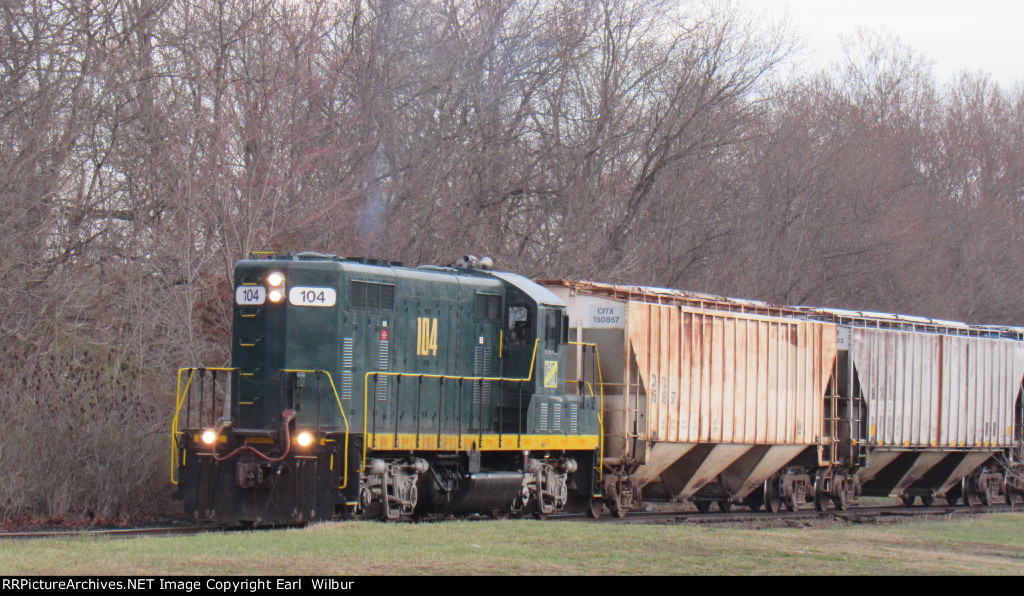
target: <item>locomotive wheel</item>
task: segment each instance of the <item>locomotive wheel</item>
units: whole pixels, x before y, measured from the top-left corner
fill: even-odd
[[[380,503],[375,503],[362,509],[362,515],[363,519],[376,521],[385,520],[388,520]]]
[[[375,500],[373,491],[368,487],[363,487],[361,494],[361,514],[364,520],[377,520],[386,519],[384,509],[380,501]]]
[[[590,498],[587,505],[586,513],[589,518],[596,519],[600,518],[601,514],[603,513],[604,505],[603,500],[595,498]]]

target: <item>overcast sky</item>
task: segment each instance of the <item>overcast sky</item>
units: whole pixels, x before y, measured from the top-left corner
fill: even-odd
[[[782,15],[788,10],[794,26],[805,40],[814,64],[823,66],[843,59],[839,38],[841,34],[852,35],[859,24],[873,29],[884,27],[903,42],[934,62],[934,73],[939,82],[948,82],[959,71],[985,71],[1002,85],[1011,86],[1024,80],[1024,0],[735,0],[757,14],[767,11],[769,16]]]

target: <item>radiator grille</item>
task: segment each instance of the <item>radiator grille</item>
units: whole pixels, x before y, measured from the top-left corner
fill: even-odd
[[[343,338],[343,345],[342,363],[343,369],[342,374],[341,399],[351,399],[353,392],[353,375],[352,368],[354,364],[353,355],[353,338]]]
[[[389,344],[388,340],[380,340],[378,364],[378,372],[388,372],[389,350]],[[383,400],[387,399],[389,377],[386,375],[378,375],[377,380],[376,399]]]
[[[492,377],[491,364],[491,348],[483,346],[477,346],[475,350],[474,372],[474,376],[479,377]],[[489,405],[491,400],[491,382],[487,381],[475,381],[473,387],[473,402],[474,406],[479,407]]]
[[[352,368],[354,363],[353,360],[353,344],[354,346],[353,338],[343,338],[343,368]]]

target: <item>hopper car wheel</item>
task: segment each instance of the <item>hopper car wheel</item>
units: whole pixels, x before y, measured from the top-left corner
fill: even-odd
[[[718,509],[723,513],[729,513],[732,509],[732,503],[726,499],[722,499],[717,501],[716,502]]]
[[[914,505],[916,498],[914,495],[902,495],[901,499],[904,505],[904,506],[911,507]]]
[[[600,518],[600,517],[603,512],[604,505],[602,499],[590,498],[588,504],[586,513],[589,518],[596,519]]]
[[[965,486],[963,498],[966,505],[970,507],[977,507],[982,505],[982,497],[976,492],[972,486]]]
[[[792,497],[784,499],[784,505],[787,511],[792,512],[796,512],[800,511],[801,507],[801,503],[798,503],[795,498]]]
[[[848,496],[848,484],[845,476],[836,476],[833,481],[833,494],[831,499],[836,510],[843,512],[847,511],[849,507]]]
[[[752,502],[748,504],[748,506],[753,512],[758,512],[762,509],[763,503],[759,502]]]
[[[932,507],[934,503],[934,496],[921,496],[921,505],[924,507]]]
[[[629,509],[624,505],[622,496],[618,493],[613,493],[609,502],[609,507],[613,516],[619,519],[624,519]]]
[[[627,510],[622,504],[620,499],[613,496],[609,503],[609,507],[610,511],[615,518],[621,519],[626,516]]]
[[[819,512],[823,512],[827,511],[830,498],[828,494],[820,490],[816,490],[814,494],[814,506],[815,510]]]
[[[709,512],[712,504],[708,501],[703,501],[699,500],[694,502],[694,504],[700,513],[705,514]]]
[[[959,504],[959,496],[952,494],[947,494],[945,497],[947,504],[954,507]]]
[[[770,513],[777,513],[781,510],[782,504],[782,499],[779,492],[778,482],[776,478],[770,478],[765,482],[764,495],[764,502],[765,510]]]

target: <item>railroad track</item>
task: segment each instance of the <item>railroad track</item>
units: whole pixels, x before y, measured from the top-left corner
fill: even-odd
[[[131,528],[113,529],[61,530],[24,531],[12,532],[0,532],[0,540],[19,540],[57,538],[130,538],[146,536],[168,536],[197,534],[207,532],[229,531],[243,529],[238,526],[216,525],[207,524],[196,526]]]
[[[604,514],[597,521],[580,514],[559,516],[550,519],[562,521],[585,521],[605,523],[636,524],[681,524],[704,525],[747,523],[787,526],[802,522],[840,521],[859,523],[884,522],[920,517],[941,517],[1024,511],[1020,505],[997,505],[984,507],[960,507],[944,506],[922,507],[888,506],[852,507],[846,511],[831,509],[821,513],[809,506],[793,512],[768,513],[745,510],[739,511],[702,513],[691,511],[656,511],[630,512],[624,519]]]
[[[791,512],[769,513],[765,512],[741,511],[701,513],[693,511],[646,511],[630,512],[624,519],[605,514],[595,520],[581,514],[562,514],[549,516],[552,522],[582,522],[620,524],[661,524],[728,525],[748,523],[764,527],[784,527],[834,521],[858,523],[884,523],[919,517],[947,517],[1024,511],[1020,505],[997,505],[984,507],[907,507],[903,506],[853,507],[844,512],[831,509],[825,512],[819,512],[810,507]],[[167,536],[190,535],[208,532],[225,532],[252,529],[246,526],[219,524],[88,530],[56,530],[0,532],[0,541],[55,538],[130,538],[148,536]],[[260,529],[274,529],[268,526]]]

